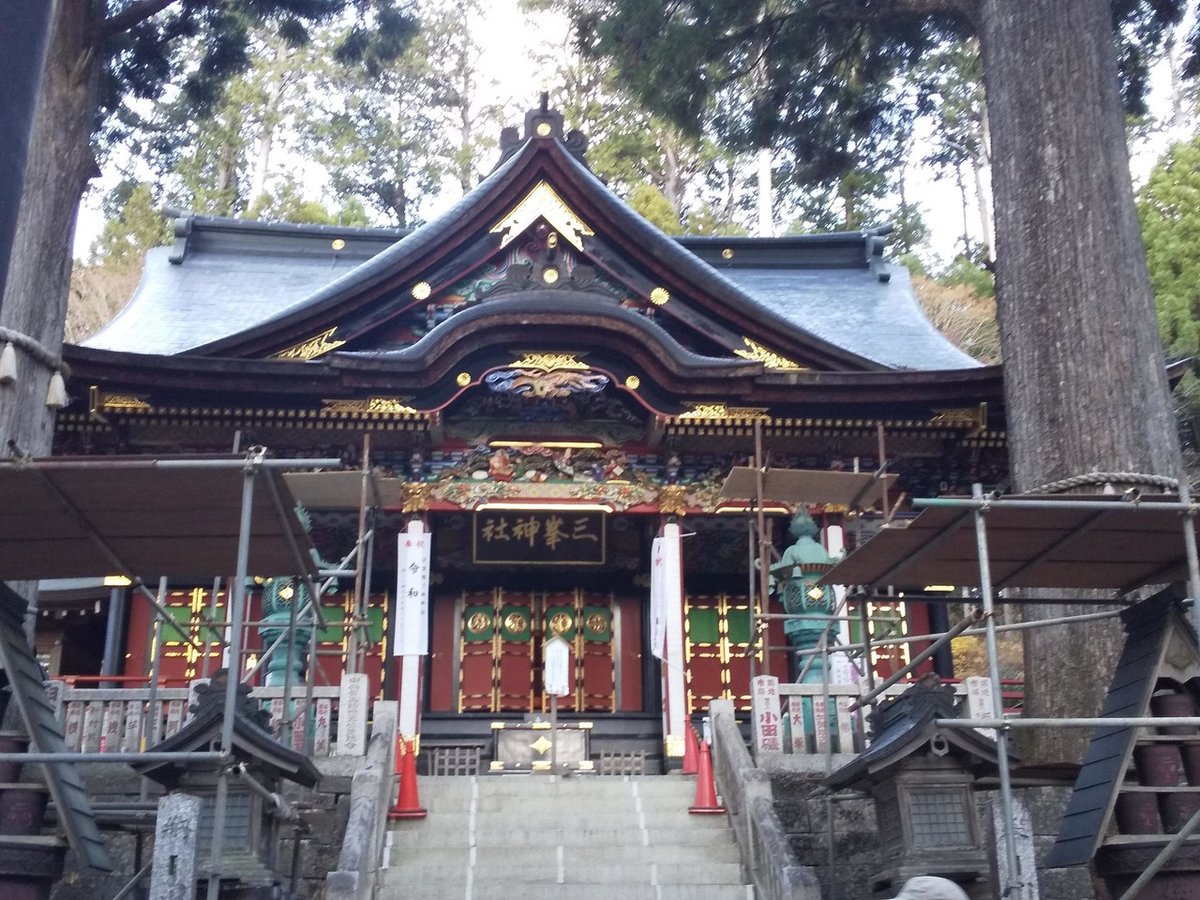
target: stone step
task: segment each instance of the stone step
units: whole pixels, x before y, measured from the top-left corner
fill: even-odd
[[[606,883],[565,885],[522,882],[500,883],[475,879],[468,885],[410,884],[382,887],[377,891],[376,900],[456,900],[460,897],[469,900],[569,900],[754,900],[753,887],[746,885],[623,885],[617,887]]]
[[[423,800],[428,797],[472,796],[525,796],[534,795],[582,797],[587,796],[608,797],[624,793],[631,796],[636,793],[644,798],[664,796],[691,796],[695,790],[695,778],[682,776],[596,777],[508,776],[419,776],[418,789]]]
[[[740,862],[698,862],[682,863],[630,862],[623,860],[616,866],[612,860],[581,863],[565,860],[548,865],[535,865],[525,862],[513,862],[510,855],[505,862],[476,863],[475,877],[503,883],[570,884],[609,884],[623,888],[630,885],[745,885]],[[387,867],[380,871],[379,882],[382,887],[409,884],[424,884],[465,885],[468,866],[463,862],[456,866],[438,865],[423,861],[399,867]]]
[[[641,843],[653,846],[719,846],[729,843],[732,839],[730,832],[724,829],[702,828],[695,829],[666,827],[642,830],[634,828],[562,828],[551,830],[522,828],[508,829],[494,829],[477,826],[474,843],[478,847],[503,847],[524,848],[552,845],[575,846],[601,846],[619,848],[632,843]],[[470,835],[466,829],[444,829],[389,831],[389,845],[405,847],[438,846],[465,847],[470,845]]]
[[[619,848],[559,845],[514,849],[510,847],[474,847],[475,867],[489,867],[519,860],[524,866],[557,866],[559,846],[563,846],[562,857],[564,864],[584,866],[596,864],[611,865],[615,857],[623,865],[636,865],[655,863],[686,866],[708,863],[740,864],[739,850],[732,841],[727,845],[705,846],[655,846],[629,843]],[[393,845],[388,847],[384,855],[384,865],[394,867],[422,864],[451,868],[467,865],[471,858],[471,848],[464,845],[455,847],[408,847]]]
[[[679,777],[597,778],[487,776],[426,778],[420,780],[421,802],[430,811],[427,819],[392,823],[388,832],[376,900],[514,900],[561,900],[753,900],[727,816],[690,816],[687,810],[695,795],[695,779]]]
[[[473,811],[476,828],[527,828],[533,826],[543,830],[574,827],[584,823],[595,829],[624,828],[693,828],[700,830],[728,828],[728,824],[724,816],[693,816],[684,808],[668,810],[654,809],[637,810],[633,807],[623,810],[615,810],[605,805],[590,807],[585,814],[576,807],[543,806],[537,803],[522,807],[491,810],[477,808]],[[396,830],[443,831],[469,827],[472,817],[472,810],[441,811],[436,809],[430,810],[426,819],[396,825]]]

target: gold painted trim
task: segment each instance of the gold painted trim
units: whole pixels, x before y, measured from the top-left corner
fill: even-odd
[[[793,370],[806,370],[807,367],[802,366],[789,359],[766,348],[747,337],[742,337],[747,349],[734,350],[734,355],[753,361],[762,362],[768,369]]]
[[[399,398],[377,397],[371,397],[364,399],[322,399],[322,412],[333,414],[380,414],[403,415],[421,415],[416,409],[403,403]]]
[[[335,326],[307,340],[292,346],[275,354],[272,358],[309,360],[325,354],[345,344],[345,340],[331,340],[338,326]]]
[[[89,412],[94,413],[103,411],[126,412],[136,411],[140,412],[153,409],[152,405],[145,400],[145,395],[140,395],[109,393],[101,390],[95,385],[91,385],[89,392]]]
[[[406,514],[426,512],[430,507],[432,496],[432,484],[421,482],[408,482],[403,485],[402,503],[401,512]]]
[[[674,417],[677,421],[685,421],[697,419],[737,419],[770,420],[771,418],[767,408],[747,407],[734,407],[721,403],[698,403],[689,405],[689,409],[685,412]]]
[[[583,237],[593,236],[594,232],[561,198],[546,181],[540,181],[518,204],[490,229],[490,233],[502,235],[500,246],[504,247],[514,240],[539,218],[545,219],[554,229],[579,250],[583,250]]]
[[[513,368],[537,368],[548,372],[562,369],[587,371],[591,367],[578,360],[574,354],[560,353],[525,352],[523,356],[509,364]]]
[[[982,402],[977,407],[936,409],[929,421],[930,425],[946,427],[958,427],[982,430],[987,427],[987,402]]]
[[[660,489],[658,500],[659,512],[666,515],[685,515],[687,506],[685,498],[686,487],[682,485],[667,485]]]

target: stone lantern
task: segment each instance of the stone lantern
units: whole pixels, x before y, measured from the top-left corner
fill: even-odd
[[[939,729],[936,720],[959,717],[951,688],[937,684],[936,677],[916,685],[895,699],[880,705],[870,718],[875,736],[869,748],[825,780],[833,790],[855,788],[871,792],[875,805],[880,846],[880,867],[871,877],[873,888],[895,890],[914,876],[941,876],[961,884],[983,879],[989,871],[989,856],[978,821],[973,791],[977,778],[998,772],[996,742],[972,729]]]
[[[254,900],[278,897],[287,877],[280,864],[280,804],[275,803],[285,779],[312,788],[321,778],[312,760],[275,740],[269,730],[269,715],[250,699],[250,686],[239,683],[234,725],[231,774],[228,781],[222,850],[218,867],[222,882],[221,897]],[[165,761],[134,765],[135,770],[169,790],[160,803],[159,832],[156,845],[154,881],[159,877],[160,853],[173,878],[206,880],[214,868],[212,860],[213,836],[219,770],[216,762]],[[227,673],[222,669],[209,684],[198,686],[193,719],[178,733],[148,750],[155,752],[191,752],[217,749],[221,741]],[[180,866],[180,859],[192,860],[193,866]]]

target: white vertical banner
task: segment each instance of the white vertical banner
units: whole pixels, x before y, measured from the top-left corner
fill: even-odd
[[[431,536],[426,530],[422,521],[414,518],[398,536],[398,567],[393,654],[400,659],[397,723],[398,734],[413,738],[418,734],[420,673],[420,656],[428,655],[429,599]]]
[[[650,594],[651,641],[650,646],[651,653],[660,660],[664,658],[665,645],[667,633],[667,610],[670,604],[680,602],[681,576],[680,542],[677,536],[673,539],[663,536],[654,539],[652,547],[652,564]],[[678,532],[678,526],[666,526],[675,528]]]
[[[419,520],[413,520],[398,537],[398,572],[396,602],[396,630],[392,649],[395,656],[426,655],[428,651],[429,579],[430,571],[430,537]]]
[[[544,657],[543,678],[545,692],[549,695],[561,697],[572,693],[572,682],[570,668],[570,646],[561,636],[555,635],[544,644]]]
[[[683,755],[687,704],[685,670],[681,530],[678,524],[671,523],[663,526],[663,534],[655,542],[661,550],[661,556],[655,555],[652,573],[652,597],[656,578],[660,583],[659,592],[662,614],[662,643],[665,648],[663,663],[664,697],[664,726],[668,752],[677,751],[679,755]]]

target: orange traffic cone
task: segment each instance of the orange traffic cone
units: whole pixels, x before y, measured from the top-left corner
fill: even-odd
[[[399,777],[398,797],[396,803],[388,812],[388,819],[417,819],[426,817],[427,812],[419,803],[415,758],[412,741],[407,741],[398,736],[396,751],[397,758],[396,766]]]
[[[709,745],[706,741],[700,741],[699,746],[699,760],[695,803],[689,809],[689,814],[724,814],[727,810],[717,802]]]
[[[698,738],[694,728],[690,723],[686,726],[685,739],[685,753],[683,759],[681,771],[683,775],[693,775],[697,773],[698,761]]]

